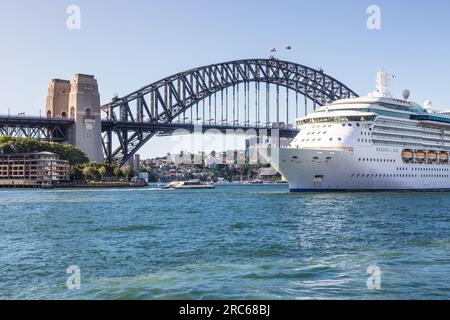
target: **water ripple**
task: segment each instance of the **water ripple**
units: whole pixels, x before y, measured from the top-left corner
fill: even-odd
[[[450,299],[450,218],[447,210],[450,200],[447,193],[351,193],[291,194],[284,185],[271,186],[219,186],[214,190],[201,190],[182,192],[168,192],[156,189],[60,190],[1,190],[0,196],[0,298],[9,299],[308,299]],[[381,268],[382,291],[372,291],[367,288],[367,267],[374,264]],[[81,267],[81,290],[67,290],[67,268],[70,264]]]

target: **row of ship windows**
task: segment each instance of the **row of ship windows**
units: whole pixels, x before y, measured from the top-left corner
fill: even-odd
[[[314,129],[315,128],[321,128],[332,127],[332,125],[330,124],[328,125],[321,125],[323,126],[319,125],[315,125],[311,127]]]
[[[319,138],[312,138],[314,139],[309,140],[311,139],[302,139],[301,142],[308,142],[310,141],[315,142],[315,141],[319,142],[323,139]],[[337,138],[338,141],[342,141],[342,138],[338,137],[340,138]],[[333,141],[333,138],[329,138],[329,141]]]
[[[450,134],[450,132],[448,131],[443,131],[441,130],[428,128],[403,122],[391,121],[381,121],[374,124],[377,125],[384,125],[382,124],[393,126],[404,128],[409,128],[414,130],[418,130],[424,133],[427,132],[432,133],[432,132],[440,134]],[[311,127],[313,128],[323,128],[330,127],[333,125],[329,124],[327,125],[315,125]],[[352,127],[352,123],[343,123],[342,125],[343,127],[347,126]],[[356,126],[359,127],[361,126],[360,123],[356,123]],[[370,127],[369,130],[373,130]]]
[[[426,168],[420,167],[418,168],[411,168],[411,171],[427,171],[444,172],[449,172],[450,170],[445,168]],[[408,168],[402,167],[397,167],[397,171],[408,171]]]
[[[412,141],[410,140],[417,141],[422,141],[427,139],[417,138],[413,138],[409,137],[401,136],[402,141],[403,140]],[[371,140],[363,139],[358,139],[358,142],[362,142],[371,143]],[[390,136],[381,134],[377,134],[377,137],[382,137],[380,138],[386,137],[391,138]],[[361,135],[367,135],[371,136],[371,133],[361,132]],[[316,132],[309,132],[305,135],[312,135],[316,134]],[[326,134],[327,132],[325,131],[323,132],[317,132],[317,134]],[[332,139],[329,140],[332,141]],[[314,140],[313,140],[311,141],[316,141]],[[319,139],[318,141],[320,141]]]
[[[403,122],[385,121],[380,121],[375,124],[376,125],[385,125],[411,129],[417,131],[425,132],[444,133],[448,133],[448,130],[444,130],[434,129],[427,127],[420,126]]]
[[[373,139],[374,143],[389,146],[396,146],[405,148],[420,149],[430,149],[432,150],[437,148],[445,150],[450,151],[450,147],[439,145],[434,145],[416,144],[405,142],[400,142],[388,141],[380,140],[375,137]]]
[[[324,132],[317,131],[319,132],[309,132],[305,134],[308,135],[321,134],[325,134],[328,132],[326,131],[322,131]],[[371,133],[366,131],[361,131],[360,134],[363,135],[369,135],[370,137]],[[369,130],[372,130],[370,127]],[[326,127],[325,125],[324,127]]]
[[[411,168],[412,171],[428,171],[445,172],[449,172],[450,170],[446,168],[428,168],[420,167],[418,168]],[[394,159],[373,159],[359,158],[359,161],[366,162],[389,162],[394,163],[397,161]],[[407,171],[408,169],[409,168],[397,167],[397,171]]]
[[[344,123],[341,125],[344,127],[347,125],[350,127],[352,127],[352,124],[350,123],[346,124]],[[357,125],[355,126],[360,127],[360,124],[358,123],[355,124]]]
[[[428,137],[416,137],[406,136],[398,134],[386,134],[375,132],[375,137],[378,137],[384,139],[404,140],[417,142],[428,141],[434,142],[435,141],[446,141],[448,144],[448,139],[444,139],[441,137],[436,137],[432,138]]]
[[[309,140],[311,139],[302,139],[301,142],[306,142],[310,141],[314,142],[315,141],[319,142],[323,139],[319,138],[312,138],[314,139]],[[368,139],[358,139],[358,142],[365,143],[372,143],[372,140]],[[337,138],[337,141],[342,141],[342,138]],[[329,141],[333,141],[333,138],[329,138]]]
[[[417,178],[420,176],[417,174],[353,174],[352,173],[351,178],[400,178]],[[425,174],[421,174],[420,177],[423,178],[449,178],[449,175],[443,175]]]
[[[388,128],[390,129],[384,129],[380,127],[375,127],[375,132],[388,133],[392,135],[402,135],[406,134],[410,136],[418,136],[433,139],[441,139],[450,137],[450,133],[443,134],[442,132],[432,133],[422,132],[418,132],[411,130],[399,130]]]
[[[332,127],[332,124],[326,124],[322,125],[314,125],[310,128],[325,128],[329,127],[328,128]],[[351,123],[342,123],[342,127],[347,127],[345,126],[352,127],[353,127],[353,124]],[[359,123],[355,123],[356,127],[361,127],[361,124]],[[335,124],[337,123],[332,123]]]
[[[369,159],[363,158],[359,158],[358,162],[359,161],[366,162],[391,162],[393,163],[397,161],[394,159],[375,159],[371,158]]]
[[[305,134],[308,135],[323,134],[327,134],[327,131],[322,131],[324,132],[317,131],[319,132],[309,132]],[[371,133],[369,132],[363,131],[359,132],[362,134],[360,135],[369,135],[370,137]],[[369,130],[371,130],[370,128]]]

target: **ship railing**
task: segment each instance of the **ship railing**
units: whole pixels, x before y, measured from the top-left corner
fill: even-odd
[[[443,138],[446,139],[445,135],[448,135],[448,140],[450,140],[450,132],[442,134],[442,132],[436,132],[440,135],[438,136],[430,132],[424,131],[416,132],[418,131],[404,131],[396,129],[382,129],[378,127],[373,131],[375,132],[379,132],[397,134],[402,134],[414,136],[425,137],[434,138],[439,139],[439,140]]]

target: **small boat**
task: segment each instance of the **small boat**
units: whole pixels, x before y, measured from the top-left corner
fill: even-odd
[[[425,153],[422,151],[417,151],[415,154],[415,156],[416,160],[421,161],[423,161],[425,158]]]
[[[437,154],[434,152],[430,151],[428,154],[428,160],[433,161],[435,161],[437,158]]]
[[[402,153],[402,158],[405,160],[411,160],[413,157],[413,152],[409,150],[404,150]]]
[[[42,188],[40,189],[53,189],[54,187],[52,183],[53,182],[47,181],[46,182],[42,182],[40,187]]]
[[[177,181],[169,183],[168,185],[163,188],[165,189],[214,189],[215,187],[213,183],[209,182],[201,182],[201,181],[197,179],[192,179],[194,180],[184,181]]]

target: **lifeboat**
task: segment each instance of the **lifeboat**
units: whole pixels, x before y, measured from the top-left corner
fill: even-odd
[[[442,151],[439,155],[440,162],[441,161],[447,161],[449,157],[447,153],[443,152]]]
[[[435,152],[431,151],[428,153],[428,160],[433,161],[435,161],[437,158],[437,154]]]
[[[405,160],[411,160],[413,157],[413,152],[409,150],[404,150],[402,153],[402,158]]]
[[[415,154],[416,161],[417,160],[422,161],[424,160],[426,155],[425,154],[423,151],[417,151]]]

